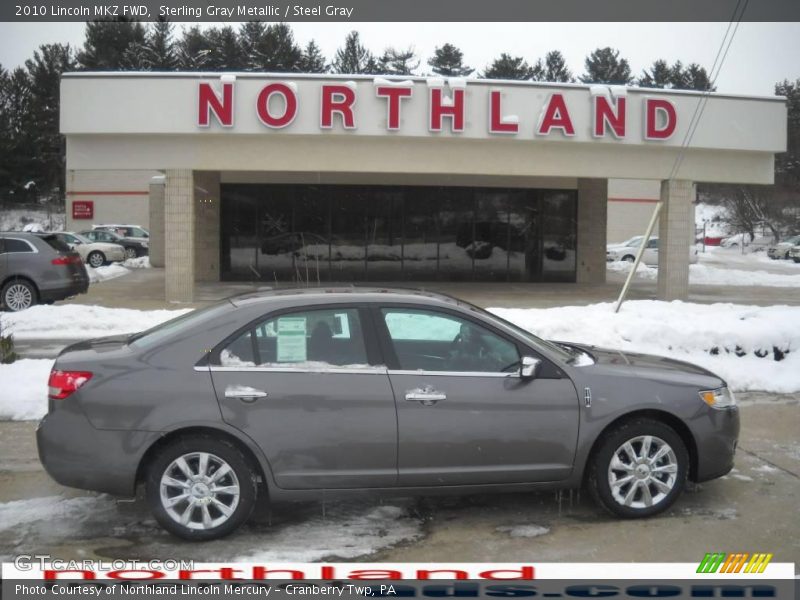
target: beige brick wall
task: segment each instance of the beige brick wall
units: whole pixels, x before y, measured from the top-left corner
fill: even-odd
[[[220,277],[219,261],[220,257],[220,176],[218,172],[194,172],[195,231],[195,281],[218,281]]]
[[[687,299],[689,291],[689,251],[694,235],[694,208],[695,188],[693,182],[684,180],[668,180],[661,183],[661,199],[664,203],[659,222],[659,263],[657,288],[659,299],[666,300]]]
[[[604,283],[606,279],[606,248],[608,197],[608,181],[604,179],[578,179],[577,264],[577,270],[576,279],[578,283]]]
[[[164,247],[166,300],[172,302],[192,302],[194,295],[195,269],[195,254],[193,249],[195,238],[195,213],[193,172],[187,169],[166,170],[165,201],[164,212],[165,242]]]
[[[150,233],[149,244],[149,256],[151,266],[156,267],[164,267],[164,236],[165,182],[163,177],[152,178],[149,188],[149,204],[150,208],[149,221],[149,229]],[[161,181],[156,182],[156,178]]]

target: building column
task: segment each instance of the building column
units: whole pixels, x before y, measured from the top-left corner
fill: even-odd
[[[606,250],[608,195],[608,179],[578,179],[576,270],[576,283],[604,284],[606,280]]]
[[[693,182],[684,180],[666,180],[661,182],[661,197],[662,207],[659,219],[658,278],[657,288],[658,298],[662,300],[684,300],[688,298],[689,290],[689,263],[690,251],[694,236],[694,218],[693,203],[695,191]]]
[[[165,240],[164,247],[166,300],[170,302],[192,302],[194,295],[195,267],[195,210],[193,172],[188,169],[166,170],[164,214]]]
[[[149,187],[149,229],[150,235],[148,243],[149,245],[149,261],[152,267],[164,268],[164,232],[165,179],[164,176],[157,176],[152,178]]]
[[[195,172],[194,177],[195,211],[196,218],[195,233],[195,281],[220,281],[220,176],[219,172]]]

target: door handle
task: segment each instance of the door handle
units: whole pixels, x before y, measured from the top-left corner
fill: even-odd
[[[225,390],[225,398],[238,399],[244,402],[252,402],[259,398],[263,398],[267,396],[267,392],[247,386],[235,385],[228,385]]]
[[[446,394],[435,390],[429,386],[421,389],[408,390],[405,395],[405,399],[408,401],[415,401],[420,403],[424,406],[431,406],[442,400],[446,400]]]

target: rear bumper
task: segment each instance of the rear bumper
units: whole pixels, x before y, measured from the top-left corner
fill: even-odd
[[[56,301],[71,297],[80,294],[86,293],[89,287],[88,275],[85,279],[77,280],[71,283],[62,286],[39,290],[40,301]]]
[[[40,422],[36,432],[39,458],[47,473],[58,483],[65,486],[125,496],[134,496],[139,464],[147,448],[161,435],[154,432],[99,430],[93,427],[83,413],[73,408],[64,407],[49,413]]]
[[[740,429],[740,413],[738,408],[734,408],[720,410],[710,409],[706,419],[702,424],[699,431],[694,432],[697,443],[697,467],[694,479],[698,483],[720,477],[728,473],[734,467],[734,460]]]

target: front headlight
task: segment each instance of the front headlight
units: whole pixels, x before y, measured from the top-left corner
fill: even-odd
[[[701,399],[712,408],[719,409],[729,408],[736,406],[736,402],[734,394],[726,387],[723,387],[715,390],[701,391],[699,393]]]

